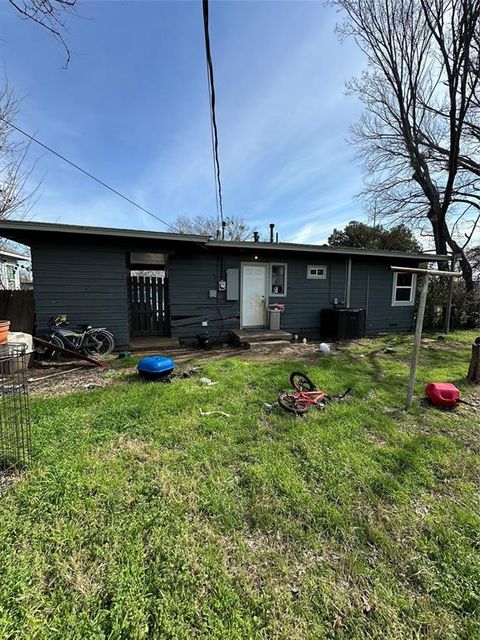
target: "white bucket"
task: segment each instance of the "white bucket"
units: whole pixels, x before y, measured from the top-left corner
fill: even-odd
[[[16,343],[25,344],[27,353],[33,352],[33,340],[32,335],[27,333],[21,332],[14,332],[10,331],[8,337],[8,343]]]
[[[25,345],[26,351],[26,357],[23,362],[23,366],[31,367],[33,363],[33,356],[34,350],[33,343],[33,339],[32,335],[27,333],[21,332],[11,332],[10,330],[8,338],[7,343],[12,343],[21,344]]]

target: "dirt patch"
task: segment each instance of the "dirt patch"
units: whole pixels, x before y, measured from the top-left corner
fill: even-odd
[[[28,371],[28,382],[31,395],[43,397],[53,397],[65,395],[79,391],[88,391],[109,386],[125,373],[132,372],[128,369],[117,371],[113,370],[103,371],[98,368],[90,366],[84,366],[78,361],[55,363],[47,365],[34,367]]]
[[[253,350],[248,349],[243,351],[242,357],[249,360],[258,361],[268,361],[273,359],[278,360],[312,360],[319,357],[319,345],[315,343],[287,343],[284,345],[277,345],[271,346],[257,347]],[[330,355],[324,357],[329,357],[336,353],[333,349]]]
[[[466,387],[463,394],[462,393],[462,398],[472,404],[478,411],[480,408],[480,387],[471,385],[471,387]]]
[[[0,496],[4,493],[10,488],[16,484],[20,481],[22,477],[22,473],[14,469],[11,468],[7,469],[0,469]]]
[[[89,392],[96,389],[105,388],[120,381],[131,379],[136,372],[136,364],[127,367],[117,368],[122,362],[115,354],[106,359],[105,364],[110,365],[111,369],[104,371],[92,366],[83,364],[78,360],[55,362],[38,363],[28,371],[29,390],[33,396],[44,397],[57,397],[81,391]],[[169,351],[165,353],[173,358],[176,365],[176,374],[180,377],[190,377],[183,375],[185,371],[190,371],[193,364],[195,373],[199,373],[203,363],[235,357],[240,357],[245,360],[267,362],[273,360],[300,360],[313,361],[319,357],[319,344],[312,343],[287,343],[281,346],[266,346],[254,350],[228,347],[208,350],[194,349],[178,349],[173,354]],[[335,346],[332,345],[332,353],[328,357],[335,356]],[[139,358],[144,354],[135,354],[135,361]]]

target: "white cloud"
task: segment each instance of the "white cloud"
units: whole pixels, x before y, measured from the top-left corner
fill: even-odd
[[[319,224],[316,222],[310,222],[306,223],[297,230],[294,235],[290,236],[287,241],[302,244],[322,244],[326,243],[329,236],[333,230],[334,227],[341,228],[348,224],[349,219],[345,219],[343,220],[337,220],[333,226],[332,223]]]
[[[353,98],[344,96],[344,80],[360,70],[362,61],[354,44],[340,45],[334,32],[335,12],[312,4],[285,5],[268,14],[268,5],[245,3],[239,24],[229,18],[229,4],[219,4],[216,10],[224,13],[220,41],[214,43],[221,167],[226,215],[241,214],[254,224],[264,227],[269,221],[276,222],[282,238],[305,238],[305,242],[321,242],[348,212],[357,211],[349,219],[362,217],[352,198],[359,188],[359,171],[351,161],[352,152],[344,140],[349,126],[357,116],[358,106]],[[192,82],[162,87],[161,93],[147,96],[150,100],[178,101],[159,105],[158,118],[169,116],[175,124],[171,131],[165,126],[160,137],[146,137],[144,158],[119,156],[112,131],[103,131],[99,123],[109,114],[86,111],[81,120],[84,124],[91,117],[102,137],[87,145],[77,144],[78,132],[69,130],[70,115],[55,122],[43,121],[40,138],[50,141],[60,137],[57,148],[169,223],[179,214],[212,214],[216,211],[206,82],[192,76]],[[49,159],[41,164],[48,168],[42,196],[35,208],[36,218],[78,223],[160,229],[162,225],[57,160]],[[111,164],[103,165],[106,144],[111,144]],[[182,100],[181,119],[176,121],[175,105]],[[288,23],[288,15],[295,17],[295,26]],[[138,116],[142,117],[142,107],[139,101]],[[95,147],[104,152],[95,157]],[[204,73],[203,58],[198,67]],[[252,16],[264,21],[258,25]],[[230,28],[232,37],[224,37]]]
[[[358,171],[352,161],[353,152],[345,142],[348,127],[356,117],[358,107],[353,98],[344,96],[344,80],[360,69],[361,58],[345,54],[354,50],[339,46],[334,33],[334,16],[324,13],[328,19],[305,27],[295,47],[291,47],[275,59],[261,61],[268,73],[263,75],[250,67],[245,69],[245,52],[236,50],[236,44],[222,43],[226,48],[217,67],[217,113],[219,128],[224,207],[226,214],[242,214],[255,225],[273,216],[280,225],[289,226],[289,214],[295,206],[295,216],[305,216],[304,211],[319,207],[319,202],[331,199],[333,193],[349,208],[359,186]],[[206,98],[195,110],[195,116],[177,138],[177,144],[161,151],[157,160],[147,167],[134,192],[141,202],[171,219],[180,214],[215,213],[215,201],[208,112]],[[248,74],[248,91],[243,91]],[[236,73],[243,74],[237,81]]]

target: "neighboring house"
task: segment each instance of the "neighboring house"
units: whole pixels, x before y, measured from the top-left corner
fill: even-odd
[[[5,248],[0,248],[0,290],[17,290],[25,288],[31,288],[31,286],[23,286],[31,282],[31,277],[30,258],[15,251]]]
[[[132,336],[152,334],[172,336],[191,343],[197,334],[207,331],[212,339],[227,339],[232,329],[266,326],[266,303],[281,302],[286,307],[281,319],[282,329],[311,338],[322,337],[321,310],[335,306],[366,309],[366,335],[412,329],[416,283],[416,276],[391,273],[390,265],[415,267],[424,262],[444,260],[445,256],[286,243],[242,242],[221,241],[202,236],[33,222],[4,221],[0,223],[1,235],[31,246],[34,279],[37,331],[44,331],[50,317],[57,313],[68,313],[73,322],[88,322],[107,327],[114,333],[119,348],[127,347]],[[158,273],[159,277],[130,275],[139,272]]]

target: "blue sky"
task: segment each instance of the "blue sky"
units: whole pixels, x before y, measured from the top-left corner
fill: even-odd
[[[7,2],[0,3],[0,55],[11,86],[23,100],[16,123],[170,223],[179,215],[216,214],[201,2],[95,2],[78,0],[78,15],[69,17],[66,37],[72,53],[70,67],[64,70],[65,53],[58,43],[38,27],[21,20]],[[324,242],[333,228],[366,217],[354,196],[361,188],[361,174],[347,139],[349,129],[361,112],[356,98],[345,95],[345,81],[362,70],[362,57],[353,42],[340,43],[334,31],[338,15],[320,2],[212,2],[210,8],[210,32],[214,60],[222,178],[225,215],[243,215],[252,226],[267,234],[268,222],[276,222],[282,241]],[[38,157],[34,177],[42,180],[39,197],[30,214],[37,220],[161,230],[166,228],[47,153],[34,148],[32,157]]]

